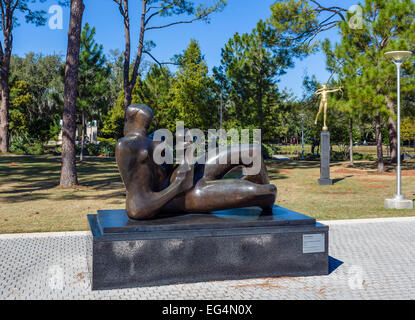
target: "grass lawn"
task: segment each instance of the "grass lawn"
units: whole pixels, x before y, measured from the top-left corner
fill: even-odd
[[[278,154],[289,155],[296,155],[302,153],[302,145],[300,144],[278,145],[279,149]],[[357,153],[365,155],[371,155],[375,158],[377,154],[377,149],[376,145],[366,146],[360,145],[355,147],[354,145],[353,150],[355,154]],[[412,147],[405,146],[401,146],[402,152],[405,151],[411,154],[415,154],[415,149]],[[337,145],[333,145],[333,151],[343,151],[345,147],[348,151],[348,145],[341,147]],[[389,151],[389,147],[383,144],[383,153],[385,157],[390,157]],[[312,149],[310,144],[305,144],[305,153],[311,153]],[[319,150],[316,147],[315,151]]]
[[[82,186],[75,189],[61,189],[57,187],[60,176],[60,158],[44,156],[29,156],[21,157],[1,156],[0,161],[0,233],[40,232],[61,231],[88,230],[86,214],[91,213],[96,213],[96,210],[106,208],[110,209],[123,208],[125,195],[123,185],[114,160],[99,158],[88,159],[82,163],[78,163],[78,178]]]
[[[331,163],[331,176],[334,186],[319,186],[317,181],[320,176],[320,162],[308,162],[294,161],[279,163],[273,162],[268,164],[268,168],[271,180],[278,188],[277,204],[321,220],[371,218],[380,217],[415,216],[415,210],[385,210],[384,205],[384,199],[392,197],[396,192],[396,185],[395,166],[385,165],[386,172],[382,174],[376,174],[376,164],[372,162],[357,162],[350,168],[348,162]],[[403,163],[402,170],[403,192],[407,199],[415,200],[415,160]]]
[[[114,159],[90,158],[78,165],[78,176],[82,186],[75,189],[61,189],[57,187],[60,171],[60,158],[45,156],[0,156],[0,233],[41,232],[88,230],[86,214],[95,212],[99,209],[118,209],[124,207],[125,193]],[[320,219],[344,219],[399,216],[408,216],[415,215],[415,210],[384,210],[384,199],[395,194],[395,183],[394,168],[388,166],[385,174],[377,175],[375,165],[367,162],[358,162],[352,169],[345,163],[332,163],[332,177],[336,183],[332,186],[318,186],[319,162],[282,162],[272,161],[267,163],[271,180],[278,188],[277,204]],[[403,180],[403,191],[408,199],[415,199],[415,161],[404,163]]]

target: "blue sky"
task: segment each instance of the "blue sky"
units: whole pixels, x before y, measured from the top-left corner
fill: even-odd
[[[166,29],[148,31],[146,40],[152,40],[158,46],[152,50],[152,54],[160,61],[168,61],[175,54],[182,52],[192,38],[197,39],[210,69],[220,64],[221,49],[228,40],[235,32],[244,33],[252,30],[260,19],[267,19],[270,15],[270,7],[276,0],[228,0],[228,5],[223,12],[214,14],[210,24],[199,22],[174,26]],[[21,56],[28,52],[33,51],[37,53],[49,54],[54,53],[65,55],[67,42],[67,30],[69,22],[69,8],[63,8],[63,18],[64,24],[62,30],[52,30],[47,26],[37,27],[23,23],[15,30],[13,53]],[[83,21],[96,27],[96,42],[103,44],[106,54],[112,49],[123,49],[124,43],[123,22],[116,5],[112,0],[85,0],[86,7]],[[301,60],[297,60],[294,68],[288,70],[287,74],[282,77],[279,86],[291,90],[298,96],[302,96],[302,80],[305,73],[311,75],[315,74],[320,81],[327,81],[329,74],[325,69],[325,59],[323,54],[318,53]],[[130,8],[133,40],[133,48],[137,48],[138,24],[139,0],[130,0],[131,4]],[[359,1],[345,0],[339,1],[321,0],[323,4],[336,5],[347,8]],[[48,0],[44,3],[35,4],[37,8],[47,11],[51,5],[57,4],[57,0]],[[329,30],[321,38],[328,38],[335,42],[338,38],[336,31]],[[210,3],[214,0],[206,0],[202,2]],[[156,25],[160,21],[154,21]]]

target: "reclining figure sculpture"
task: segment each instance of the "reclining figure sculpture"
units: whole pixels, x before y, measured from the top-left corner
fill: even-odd
[[[187,157],[179,165],[169,164],[159,165],[154,161],[153,152],[160,142],[148,138],[148,132],[153,116],[152,110],[148,106],[135,104],[127,108],[124,132],[125,136],[116,143],[116,158],[118,167],[126,189],[126,212],[131,219],[151,219],[159,214],[168,213],[205,213],[221,210],[246,207],[258,206],[265,210],[271,210],[276,198],[277,190],[275,186],[271,184],[261,155],[261,168],[258,175],[246,175],[238,179],[221,179],[229,172],[237,167],[247,166],[240,161],[236,164],[229,160],[236,155],[241,161],[241,152],[245,151],[252,152],[256,148],[261,148],[258,144],[242,145],[238,149],[238,155],[231,154],[235,151],[231,148],[218,148],[217,157],[209,158],[204,164],[196,163],[192,165]],[[220,156],[225,156],[229,161],[225,164],[221,164],[217,161]]]

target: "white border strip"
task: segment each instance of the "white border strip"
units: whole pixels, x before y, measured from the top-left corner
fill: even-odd
[[[381,218],[359,219],[335,220],[316,220],[320,223],[327,225],[343,225],[362,224],[379,223],[402,222],[415,222],[415,216],[411,217],[401,217]],[[91,235],[91,231],[74,231],[70,232],[55,232],[33,233],[7,234],[0,234],[0,239],[40,238],[55,237],[81,236],[87,236]]]
[[[35,233],[31,233],[9,234],[0,234],[0,239],[16,239],[33,238],[37,238],[58,237],[79,236],[86,236],[91,235],[91,231],[75,231],[73,232],[51,232]]]
[[[359,219],[336,220],[327,220],[323,221],[317,220],[319,222],[323,224],[330,225],[339,225],[360,224],[380,223],[401,222],[415,222],[415,216],[410,216],[412,217],[399,217],[381,218]]]

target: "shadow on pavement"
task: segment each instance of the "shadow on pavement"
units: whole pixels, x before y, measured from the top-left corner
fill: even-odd
[[[329,256],[329,274],[330,274],[335,271],[338,267],[342,265],[344,262],[332,257],[333,256]]]

